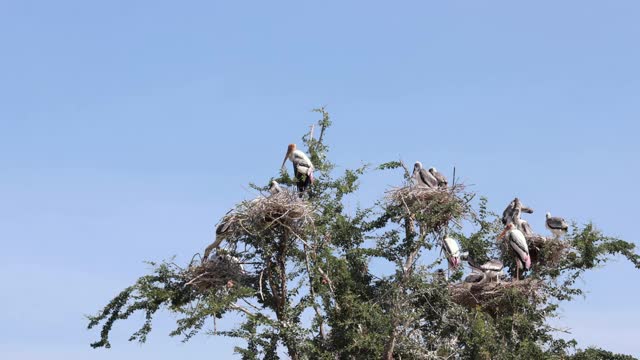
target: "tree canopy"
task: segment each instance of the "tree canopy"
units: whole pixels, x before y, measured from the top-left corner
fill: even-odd
[[[230,231],[213,259],[196,256],[189,264],[179,265],[171,261],[151,262],[153,269],[116,295],[99,313],[88,317],[89,328],[100,327],[100,338],[91,347],[110,347],[109,335],[115,323],[141,311],[146,319],[129,341],[145,342],[160,309],[179,315],[173,335],[187,340],[200,332],[243,339],[246,345],[235,349],[241,359],[279,359],[282,355],[295,359],[634,359],[597,348],[580,349],[576,341],[561,339],[547,321],[556,316],[559,306],[584,294],[576,282],[585,272],[593,270],[620,255],[640,269],[640,258],[633,243],[604,235],[594,224],[573,225],[563,239],[548,239],[540,235],[527,238],[533,259],[533,268],[518,280],[511,250],[497,236],[505,228],[486,200],[452,179],[446,188],[426,193],[416,193],[407,166],[398,160],[375,166],[368,165],[336,174],[325,139],[332,123],[325,109],[315,109],[321,117],[317,124],[318,137],[312,131],[301,138],[318,174],[309,191],[300,199],[292,188],[296,180],[285,172],[261,186],[251,184],[259,195],[255,200],[239,202],[223,219]],[[493,258],[502,260],[509,272],[502,281],[480,287],[464,282],[462,268],[447,270],[447,261],[439,254],[444,236],[455,237],[468,256],[479,263]],[[398,174],[398,188],[388,189],[373,206],[346,210],[345,195],[358,194],[360,177],[366,173],[392,170]],[[218,329],[215,320],[234,313],[239,320],[234,328]],[[272,180],[287,186],[282,193],[268,196],[267,185]],[[385,272],[369,264],[382,262],[395,271]]]

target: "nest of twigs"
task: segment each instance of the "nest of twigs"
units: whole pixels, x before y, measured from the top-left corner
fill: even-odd
[[[199,292],[205,292],[212,289],[222,289],[231,287],[240,282],[246,277],[246,275],[240,264],[227,257],[217,255],[210,258],[212,259],[207,259],[200,264],[190,266],[185,272],[185,276],[189,281],[185,284],[191,286]]]
[[[533,264],[541,265],[547,267],[554,267],[558,265],[566,255],[569,248],[569,243],[558,238],[552,238],[546,237],[536,234],[526,237],[529,248],[529,253]]]
[[[510,306],[512,295],[523,295],[534,302],[539,296],[542,284],[538,279],[528,278],[523,280],[518,280],[495,282],[487,282],[479,284],[465,283],[453,284],[449,286],[449,292],[453,301],[460,305],[470,308],[475,308],[479,306],[485,311],[495,314],[507,310]]]
[[[299,197],[297,192],[285,189],[280,192],[264,197],[259,197],[253,200],[240,203],[236,208],[226,215],[223,221],[228,228],[225,232],[225,237],[239,239],[246,236],[258,236],[262,234],[266,231],[278,228],[285,228],[297,235],[302,234],[307,227],[313,224],[314,215],[313,210],[310,204]]]
[[[401,217],[408,213],[432,229],[437,229],[446,225],[453,219],[461,217],[464,213],[465,209],[465,202],[458,195],[465,189],[461,183],[454,186],[448,187],[431,188],[420,186],[409,186],[391,189],[387,193],[387,201],[395,208],[400,209]]]

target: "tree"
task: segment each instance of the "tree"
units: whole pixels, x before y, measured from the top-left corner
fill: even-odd
[[[291,190],[267,197],[265,187],[251,186],[262,195],[254,200],[240,203],[222,220],[227,230],[226,247],[213,259],[196,259],[183,268],[171,262],[151,263],[153,271],[122,291],[97,314],[89,317],[89,329],[101,325],[100,338],[91,347],[110,347],[109,334],[114,324],[139,311],[146,314],[146,320],[129,340],[144,342],[152,328],[152,320],[160,309],[180,315],[172,335],[188,339],[204,330],[213,335],[242,338],[246,347],[235,349],[242,359],[278,359],[282,350],[292,359],[434,359],[457,358],[490,359],[631,359],[599,349],[578,350],[576,342],[558,339],[546,320],[555,316],[559,305],[583,294],[575,281],[584,273],[604,264],[615,255],[621,255],[640,268],[640,260],[632,243],[605,236],[592,224],[574,226],[564,240],[553,241],[540,236],[529,238],[534,264],[533,270],[521,281],[513,280],[514,264],[508,248],[495,240],[502,227],[497,216],[489,210],[487,198],[478,199],[460,183],[443,189],[427,190],[412,186],[409,171],[402,162],[392,161],[373,168],[369,166],[348,170],[336,177],[324,139],[331,122],[325,109],[315,109],[322,117],[318,122],[319,136],[315,139],[313,131],[302,138],[319,176],[302,200]],[[443,260],[427,261],[424,255],[439,250],[443,236],[454,236],[476,261],[502,257],[511,272],[508,279],[480,287],[461,283],[462,271],[457,269],[448,278],[436,270]],[[343,198],[358,191],[358,178],[368,172],[402,170],[404,182],[372,207],[346,211]],[[234,329],[218,330],[215,320],[233,312],[243,320]],[[386,261],[396,269],[392,275],[381,275],[368,266],[373,259]],[[276,181],[291,186],[296,182],[283,171]],[[473,226],[473,233],[463,233],[464,225]],[[304,320],[306,314],[312,314],[312,321]]]

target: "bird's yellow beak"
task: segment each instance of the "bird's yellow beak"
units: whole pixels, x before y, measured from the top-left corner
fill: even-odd
[[[281,167],[282,170],[285,170],[285,164],[287,160],[287,159],[291,153],[292,151],[289,149],[288,149],[284,157]]]
[[[500,234],[498,237],[498,240],[502,239],[505,235],[506,233],[509,229],[509,227],[506,227]]]

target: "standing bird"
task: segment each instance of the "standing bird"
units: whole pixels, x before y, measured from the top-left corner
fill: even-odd
[[[273,195],[280,193],[282,190],[278,183],[274,180],[272,180],[269,189],[270,194]]]
[[[450,268],[457,269],[461,262],[461,258],[460,248],[457,241],[450,237],[445,237],[443,241],[443,250],[445,251],[448,263]]]
[[[436,188],[438,185],[438,180],[428,171],[424,169],[421,162],[415,161],[412,177],[415,185],[420,186],[425,186],[429,188]]]
[[[314,181],[313,173],[314,167],[308,156],[303,151],[296,149],[296,144],[290,144],[284,158],[282,165],[283,171],[287,158],[293,163],[294,174],[296,181],[297,189],[301,195]]]
[[[477,272],[481,272],[485,274],[488,281],[492,281],[495,279],[499,284],[500,278],[503,274],[502,269],[503,271],[504,265],[500,260],[496,259],[492,259],[488,261],[481,265],[477,265],[472,259],[469,259],[468,263],[473,270]]]
[[[557,239],[568,231],[568,224],[563,218],[559,217],[551,217],[550,212],[546,212],[546,226],[554,235]]]
[[[513,223],[509,223],[504,230],[500,235],[498,239],[500,239],[506,235],[506,239],[508,242],[511,248],[516,254],[516,261],[517,269],[516,276],[517,280],[519,280],[519,270],[523,268],[526,270],[530,269],[531,265],[531,260],[529,255],[529,251],[525,236],[522,232],[515,227]]]
[[[511,222],[514,222],[514,217],[516,216],[520,217],[520,213],[516,214],[516,209],[519,208],[523,212],[530,214],[534,212],[533,209],[523,206],[519,199],[520,198],[515,197],[509,204],[505,209],[502,216],[502,221],[505,226]]]
[[[446,188],[448,183],[448,182],[445,176],[438,172],[435,167],[431,167],[428,171],[437,181],[437,186]]]
[[[221,221],[219,225],[217,226],[216,231],[216,237],[213,243],[211,244],[205,249],[203,257],[203,261],[207,261],[210,254],[212,250],[217,249],[221,243],[225,238],[228,235],[232,221],[232,215],[226,215]]]

